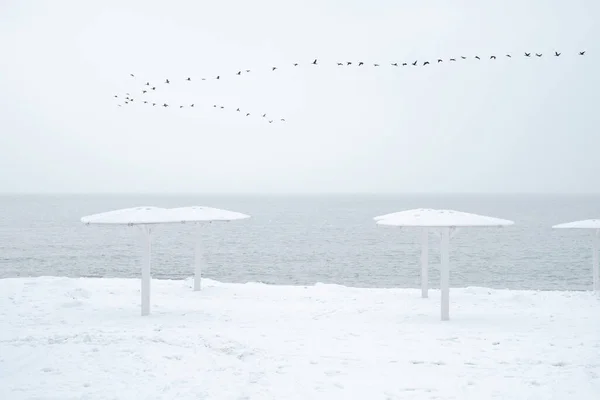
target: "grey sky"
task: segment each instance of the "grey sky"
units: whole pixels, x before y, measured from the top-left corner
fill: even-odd
[[[45,1],[1,0],[0,13],[0,192],[309,192],[597,192],[597,175],[600,170],[600,116],[598,112],[600,12],[599,1],[518,0],[483,2],[479,0],[393,1],[308,0],[298,1]],[[174,84],[156,97],[172,104],[195,102],[196,109],[116,108],[113,95],[141,90],[140,81],[162,82],[168,76]],[[388,63],[476,55],[483,58],[421,68],[391,68]],[[269,124],[259,118],[244,118],[231,111],[212,110],[213,102],[288,119],[286,124]],[[380,62],[382,67],[337,68],[336,61]],[[185,86],[182,78],[220,75],[224,78]],[[543,58],[524,59],[523,51],[544,52]],[[502,55],[511,51],[514,59],[487,60],[490,54]],[[253,73],[237,78],[235,71],[249,67]],[[564,52],[560,58],[549,57],[555,49]],[[141,79],[135,82],[128,75],[133,72]],[[319,67],[307,65],[318,57]],[[576,54],[587,49],[585,58]]]

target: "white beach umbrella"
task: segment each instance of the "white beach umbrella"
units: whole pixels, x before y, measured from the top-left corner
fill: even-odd
[[[600,294],[600,281],[599,258],[600,236],[600,219],[589,219],[554,225],[553,228],[558,229],[588,229],[594,232],[592,239],[592,266],[593,286],[593,290],[599,294]]]
[[[491,217],[451,210],[425,209],[421,208],[392,213],[373,218],[378,225],[387,226],[408,227],[421,228],[422,232],[421,239],[421,281],[422,297],[428,297],[428,235],[431,228],[441,230],[441,269],[440,273],[441,283],[441,320],[449,320],[449,243],[452,232],[461,227],[500,227],[515,224],[512,221]]]

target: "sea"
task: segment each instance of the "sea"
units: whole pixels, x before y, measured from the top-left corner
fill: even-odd
[[[424,195],[326,194],[304,195],[103,195],[0,195],[0,278],[41,276],[139,278],[143,236],[137,227],[84,225],[79,221],[82,216],[122,208],[137,206],[177,207],[195,205],[209,206],[242,212],[252,216],[247,220],[206,224],[199,226],[177,224],[157,227],[152,234],[152,275],[154,279],[184,279],[193,275],[193,258],[196,229],[200,230],[206,263],[202,276],[224,282],[258,282],[281,285],[311,285],[319,282],[358,287],[392,287],[415,288],[420,286],[420,254],[419,233],[417,229],[376,226],[372,218],[379,215],[414,208],[444,208],[514,220],[515,226],[500,228],[466,228],[457,232],[450,244],[450,280],[453,287],[475,286],[497,288],[543,290],[591,290],[592,231],[551,229],[552,224],[600,217],[600,195],[432,194]],[[432,233],[430,237],[430,286],[439,288],[439,236]]]

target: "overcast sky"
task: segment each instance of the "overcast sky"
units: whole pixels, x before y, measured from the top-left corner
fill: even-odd
[[[133,1],[48,1],[0,0],[0,192],[220,192],[598,192],[600,138],[599,77],[600,2],[593,0],[424,1],[378,0]],[[390,62],[432,61],[427,67],[391,67]],[[114,95],[133,94],[135,103],[119,108]],[[168,109],[140,104],[144,97],[172,105]],[[337,61],[365,61],[365,66],[337,67]],[[152,94],[140,94],[146,80],[158,87]],[[524,58],[524,51],[543,53],[543,57]],[[212,108],[213,103],[226,106],[224,110]],[[194,102],[195,108],[177,108]],[[237,70],[252,70],[237,77]],[[550,56],[557,49],[561,57]]]

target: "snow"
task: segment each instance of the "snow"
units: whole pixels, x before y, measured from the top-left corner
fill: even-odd
[[[573,221],[575,222],[564,223],[553,226],[555,228],[561,229],[562,228],[566,229],[570,228],[575,229],[600,229],[600,219],[587,219],[589,220]]]
[[[169,209],[157,207],[142,206],[110,211],[82,217],[81,221],[86,224],[124,224],[128,225],[147,224],[181,223],[190,222],[227,221],[245,219],[251,216],[241,213],[209,207],[197,206],[173,208]]]
[[[163,218],[163,214],[166,210],[165,208],[146,206],[141,206],[110,211],[87,216],[81,218],[81,222],[88,224],[155,224]]]
[[[139,317],[139,279],[118,279],[44,277],[0,279],[0,398],[5,399],[350,399],[597,399],[600,392],[600,300],[588,292],[549,292],[494,290],[482,288],[453,289],[454,316],[451,322],[438,321],[439,291],[432,290],[430,299],[420,299],[418,289],[364,289],[325,284],[310,286],[271,286],[258,283],[226,284],[206,279],[202,292],[191,291],[192,280],[178,281],[153,280],[153,316]]]
[[[444,210],[420,208],[382,215],[374,218],[377,224],[382,225],[401,226],[424,227],[475,227],[498,226],[506,226],[511,225],[515,222],[512,221],[469,213],[451,210]]]

